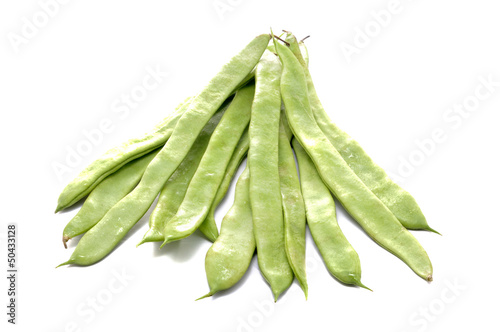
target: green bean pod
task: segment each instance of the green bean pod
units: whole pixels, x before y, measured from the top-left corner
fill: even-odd
[[[249,146],[249,141],[248,130],[245,130],[237,145],[229,162],[223,179],[217,191],[214,201],[206,218],[204,222],[200,226],[200,231],[206,223],[211,224],[216,224],[215,217],[215,211],[222,200],[225,196],[228,190],[234,175],[237,170],[247,154]]]
[[[257,64],[270,39],[270,35],[260,35],[253,40],[238,54],[232,58],[197,96],[192,99],[188,108],[181,117],[168,141],[148,166],[138,186],[109,210],[99,223],[83,236],[69,260],[61,265],[69,264],[88,265],[95,263],[108,255],[127,233],[147,211],[164,185],[186,156],[194,142],[205,125],[239,84]]]
[[[163,230],[165,225],[176,213],[183,200],[191,179],[196,171],[206,149],[211,136],[214,130],[228,106],[230,102],[229,98],[203,129],[185,158],[165,184],[161,191],[157,204],[150,216],[149,221],[149,228],[138,246],[146,242],[164,241]],[[215,229],[215,235],[212,227],[202,233],[212,242],[217,238],[218,232],[214,221]]]
[[[255,241],[253,233],[252,213],[249,200],[249,172],[248,165],[240,176],[236,185],[234,203],[222,221],[220,235],[207,252],[205,260],[205,269],[210,290],[209,293],[199,298],[200,299],[211,296],[220,291],[231,288],[240,280],[247,270],[249,266],[255,250]]]
[[[337,279],[343,283],[356,285],[365,288],[369,289],[361,283],[361,267],[359,256],[344,235],[339,226],[336,219],[336,212],[335,203],[327,187],[326,187],[318,173],[314,164],[295,137],[292,141],[293,146],[298,163],[300,175],[300,182],[305,204],[307,223],[314,241],[318,249],[329,272]]]
[[[254,85],[247,85],[239,90],[217,126],[209,142],[206,150],[190,183],[185,196],[175,216],[165,224],[163,231],[164,241],[161,248],[167,243],[185,238],[193,233],[205,219],[212,205],[234,151],[250,120],[250,112],[255,89]]]
[[[308,293],[308,288],[306,275],[305,252],[305,244],[306,218],[304,202],[302,194],[294,156],[290,143],[291,136],[287,135],[282,119],[280,124],[279,143],[279,172],[280,186],[282,201],[284,225],[284,237],[285,249],[290,267],[291,267],[307,299]]]
[[[147,166],[160,150],[156,150],[144,156],[132,161],[124,166],[97,185],[87,198],[79,211],[69,222],[63,230],[63,243],[66,248],[66,242],[70,239],[86,232],[99,222],[109,209],[132,190],[139,182]]]
[[[55,213],[71,206],[86,196],[102,181],[108,176],[118,170],[129,162],[146,154],[164,145],[171,135],[175,126],[182,115],[188,107],[191,99],[189,98],[179,105],[173,113],[162,121],[150,132],[138,138],[131,139],[114,148],[110,149],[103,155],[88,166],[74,179],[64,188],[58,199],[58,204]]]
[[[295,38],[292,34],[288,34],[286,39],[290,44],[290,48],[303,67],[306,79],[309,98],[312,113],[319,127],[331,143],[353,171],[363,182],[389,209],[406,229],[421,230],[426,230],[438,233],[428,225],[426,219],[416,201],[410,194],[389,178],[385,171],[373,161],[370,157],[357,142],[333,123],[324,109],[317,95],[310,73],[302,56],[301,50]]]
[[[293,280],[293,272],[288,262],[285,248],[284,237],[283,214],[281,202],[280,183],[278,164],[278,154],[281,98],[279,89],[281,70],[281,65],[276,55],[270,52],[266,51],[257,66],[256,73],[256,90],[253,104],[249,130],[250,140],[250,146],[248,154],[248,159],[250,174],[250,198],[253,220],[253,226],[257,250],[258,264],[262,274],[270,286],[276,301],[281,293],[289,287]]]
[[[432,280],[432,266],[427,254],[418,241],[406,230],[392,213],[382,202],[360,179],[352,170],[331,143],[319,127],[314,118],[310,117],[310,106],[306,80],[303,67],[291,51],[275,40],[276,48],[283,64],[283,71],[281,79],[281,91],[288,120],[293,133],[310,156],[323,180],[328,187],[349,213],[362,227],[370,237],[387,250],[401,259],[418,275],[428,281]]]

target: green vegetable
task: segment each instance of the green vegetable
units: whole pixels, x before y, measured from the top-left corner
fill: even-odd
[[[300,285],[304,292],[306,299],[308,294],[308,287],[306,278],[305,247],[306,218],[304,202],[301,191],[294,155],[290,145],[291,133],[288,135],[282,120],[280,124],[279,143],[279,172],[280,186],[282,201],[284,224],[284,236],[285,248],[289,264],[298,280]]]
[[[250,120],[250,112],[255,89],[254,85],[247,85],[239,90],[217,126],[209,142],[206,150],[190,183],[185,196],[175,216],[166,223],[163,232],[164,240],[162,247],[167,243],[185,238],[193,233],[205,219],[211,207],[224,176],[226,168],[237,145]]]
[[[319,127],[344,160],[353,171],[361,180],[389,209],[406,229],[427,230],[440,234],[429,226],[421,210],[413,197],[407,192],[389,178],[385,171],[372,160],[357,142],[339,128],[331,121],[318,98],[310,73],[299,49],[299,45],[293,35],[289,34],[286,39],[290,44],[290,48],[301,64],[306,78],[308,95],[312,113]]]
[[[157,204],[150,216],[149,221],[149,229],[144,236],[139,245],[146,242],[164,241],[163,230],[165,225],[176,213],[183,200],[190,182],[204,154],[211,136],[214,130],[228,106],[231,100],[226,101],[203,129],[190,150],[187,155],[177,169],[165,184],[161,191]],[[204,235],[213,242],[218,234],[216,226],[215,228],[215,235],[209,231]]]
[[[83,236],[69,260],[62,264],[90,265],[100,260],[110,253],[125,235],[147,211],[163,186],[185,157],[204,126],[237,86],[256,65],[270,40],[270,35],[261,35],[252,40],[239,54],[232,58],[198,95],[191,102],[188,108],[178,122],[171,136],[165,145],[148,166],[138,186],[109,210],[99,223]]]
[[[63,243],[65,247],[68,240],[76,236],[86,232],[99,222],[109,209],[132,190],[140,180],[146,168],[152,159],[155,157],[159,150],[156,150],[127,164],[114,173],[109,176],[96,186],[85,201],[81,208],[65,227],[63,233]]]
[[[275,301],[283,291],[289,287],[293,280],[293,272],[289,264],[285,250],[284,237],[283,215],[281,202],[279,173],[278,166],[278,145],[281,99],[279,89],[281,70],[281,66],[277,57],[273,53],[266,51],[257,66],[256,75],[256,88],[249,129],[250,143],[248,158],[250,177],[250,198],[253,220],[253,225],[259,266],[262,274],[271,287]]]
[[[337,223],[335,203],[328,189],[323,182],[317,171],[315,166],[307,154],[298,141],[294,138],[292,142],[299,167],[301,188],[304,199],[308,226],[315,243],[330,273],[340,281],[346,284],[352,284],[366,288],[361,282],[361,267],[359,257],[354,249],[345,237]]]
[[[229,162],[223,179],[217,191],[214,201],[206,218],[204,222],[200,226],[200,230],[205,223],[216,224],[215,219],[215,211],[218,206],[222,200],[225,196],[228,190],[234,175],[237,170],[247,154],[249,146],[249,141],[248,130],[245,130],[233,153]]]
[[[71,206],[86,196],[102,181],[109,175],[115,172],[127,163],[148,153],[164,145],[171,135],[178,121],[190,104],[189,98],[180,104],[172,114],[155,127],[153,131],[141,137],[132,139],[108,151],[102,156],[88,166],[72,181],[63,190],[58,199],[58,204],[55,213]]]
[[[163,240],[161,246],[187,237],[198,229],[213,243],[205,257],[205,268],[210,291],[200,299],[234,286],[246,272],[256,251],[260,272],[271,289],[275,301],[289,288],[295,276],[307,299],[308,289],[306,270],[306,223],[328,270],[340,282],[368,289],[361,281],[361,267],[358,255],[337,224],[335,198],[374,241],[406,263],[417,275],[428,281],[432,281],[432,265],[425,250],[407,229],[424,229],[432,231],[413,197],[389,179],[386,173],[372,161],[360,145],[330,121],[318,98],[308,67],[309,54],[302,40],[298,42],[290,32],[284,31],[286,40],[270,35],[259,35],[238,54],[231,59],[196,97],[188,99],[149,133],[110,150],[80,173],[61,193],[56,212],[89,195],[82,208],[63,230],[63,242],[78,234],[84,234],[68,261],[61,264],[91,265],[106,257],[144,215],[159,194],[158,202],[150,217],[148,230],[140,243]],[[247,166],[237,181],[234,203],[222,221],[219,236],[214,214],[219,204],[226,194],[236,171],[247,154]]]
[[[314,119],[310,117],[310,107],[306,79],[302,65],[288,48],[275,41],[275,45],[283,65],[283,71],[281,79],[281,91],[287,116],[291,130],[313,161],[324,182],[349,213],[362,227],[372,239],[405,262],[418,275],[426,280],[432,280],[432,266],[426,252],[419,243],[401,224],[391,212],[364,184],[346,163],[321,130]]]
[[[210,289],[209,293],[201,297],[200,299],[211,296],[217,292],[230,288],[238,282],[245,273],[249,266],[255,249],[255,242],[253,232],[252,214],[249,199],[249,171],[247,166],[239,178],[236,187],[234,203],[222,221],[220,235],[207,252],[205,260],[205,269]]]

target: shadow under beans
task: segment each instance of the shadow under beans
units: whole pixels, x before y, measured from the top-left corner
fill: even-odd
[[[68,240],[67,245],[67,249],[74,249],[77,245],[78,243],[85,233],[80,235],[79,235],[72,238]]]
[[[211,242],[204,237],[198,229],[194,233],[186,238],[166,244],[163,248],[160,248],[162,242],[152,243],[153,247],[153,253],[154,257],[157,257],[167,255],[171,257],[174,261],[179,262],[186,262],[199,251],[202,247],[206,246],[206,243],[210,244]]]

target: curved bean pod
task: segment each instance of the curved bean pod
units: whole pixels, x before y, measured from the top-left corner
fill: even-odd
[[[299,167],[301,188],[304,199],[307,219],[307,223],[314,241],[319,250],[325,264],[330,273],[342,283],[355,285],[369,289],[361,283],[361,268],[359,256],[343,234],[336,220],[336,214],[335,203],[328,189],[319,175],[314,164],[298,141],[294,138],[292,142]]]
[[[156,150],[127,164],[114,173],[109,176],[96,186],[87,198],[79,211],[69,222],[63,230],[63,245],[67,248],[66,242],[70,239],[86,232],[99,222],[109,209],[132,190],[139,182],[147,166],[160,150]]]
[[[88,166],[74,179],[64,188],[58,199],[58,204],[55,213],[71,206],[86,196],[102,181],[109,175],[113,173],[132,160],[140,157],[164,145],[171,135],[175,126],[182,115],[188,107],[191,99],[189,98],[180,104],[172,114],[166,118],[150,132],[138,138],[131,139],[114,148],[110,149],[103,155]]]
[[[206,150],[190,183],[185,196],[175,216],[166,223],[163,231],[164,241],[161,247],[170,242],[182,239],[192,234],[205,219],[213,203],[232,155],[238,143],[250,120],[250,112],[255,89],[254,85],[247,85],[239,90],[217,126],[209,142]]]
[[[293,271],[307,299],[308,292],[308,288],[306,276],[305,251],[306,216],[305,211],[304,200],[301,192],[299,179],[294,156],[290,143],[291,136],[287,135],[282,119],[280,124],[279,143],[279,177],[283,211],[284,227],[284,238],[285,248],[289,264]]]
[[[401,259],[418,275],[428,281],[432,280],[432,266],[427,254],[418,241],[406,230],[392,213],[359,178],[352,170],[330,142],[307,111],[310,107],[306,79],[302,65],[288,48],[275,41],[276,48],[283,64],[283,71],[281,79],[281,91],[288,120],[293,133],[310,156],[323,180],[328,187],[354,219],[359,223],[369,236],[384,248]]]
[[[324,109],[318,97],[309,71],[302,56],[297,42],[294,36],[289,34],[286,39],[290,44],[290,48],[303,67],[306,79],[309,98],[312,113],[319,127],[331,143],[353,171],[363,182],[389,209],[406,229],[421,230],[426,230],[440,234],[429,226],[426,219],[416,201],[408,192],[392,181],[383,169],[375,163],[357,142],[333,123]]]
[[[206,223],[211,224],[216,224],[215,217],[215,211],[222,200],[225,196],[230,185],[233,177],[247,153],[249,148],[249,142],[248,129],[243,134],[238,143],[229,162],[223,179],[217,191],[214,201],[206,218],[204,222],[200,226],[200,230],[203,231],[203,227]]]
[[[166,182],[184,159],[192,145],[205,125],[243,79],[256,66],[270,39],[270,35],[260,35],[253,40],[238,54],[231,59],[209,83],[191,102],[188,109],[179,120],[171,136],[165,145],[148,166],[138,186],[109,210],[99,223],[83,236],[69,260],[61,265],[69,264],[88,265],[95,263],[108,255],[126,234],[147,211]]]
[[[214,130],[228,106],[231,100],[228,100],[211,119],[203,129],[185,158],[165,184],[161,191],[157,204],[150,216],[149,221],[149,228],[138,246],[146,242],[164,241],[163,230],[165,225],[176,213],[183,200],[188,187],[191,180],[196,171],[206,149],[211,136]],[[216,240],[218,233],[216,225],[215,228],[215,236],[210,228],[204,235],[212,242]]]
[[[236,185],[234,203],[222,221],[220,235],[207,252],[205,260],[205,268],[210,291],[199,299],[211,296],[217,292],[230,288],[240,280],[247,270],[249,266],[255,250],[255,242],[253,232],[252,213],[249,200],[249,172],[248,165],[240,176]]]
[[[250,175],[250,198],[253,220],[253,226],[257,250],[258,263],[262,274],[271,287],[276,302],[279,295],[289,287],[293,280],[293,272],[288,262],[284,241],[283,215],[281,202],[279,173],[278,166],[278,149],[281,97],[279,90],[281,67],[279,60],[273,53],[266,51],[257,66],[256,75],[256,90],[253,104],[249,130],[250,140],[250,146],[248,154],[248,159]]]

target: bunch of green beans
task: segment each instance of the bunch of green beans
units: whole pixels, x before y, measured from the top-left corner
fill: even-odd
[[[329,272],[342,283],[369,289],[362,283],[360,258],[336,222],[336,199],[373,240],[408,265],[419,277],[432,281],[432,266],[426,252],[409,230],[426,230],[438,233],[429,226],[414,198],[388,177],[384,170],[374,163],[361,146],[333,123],[320,103],[308,68],[309,56],[303,40],[298,42],[292,33],[285,31],[285,40],[270,33],[258,36],[221,68],[218,74],[196,96],[187,99],[148,134],[132,139],[109,151],[91,164],[66,186],[58,200],[56,213],[84,200],[80,210],[63,230],[63,243],[78,235],[83,234],[69,260],[61,264],[92,265],[107,256],[143,216],[158,196],[158,202],[151,215],[148,230],[139,244],[161,241],[161,247],[189,236],[198,229],[213,243],[206,255],[205,266],[210,291],[202,299],[234,286],[246,272],[255,253],[261,273],[269,285],[275,301],[297,279],[307,299],[308,289],[306,273],[306,224]],[[214,215],[215,211],[226,194],[232,180],[247,155],[246,167],[237,180],[234,203],[221,222],[220,235]]]

